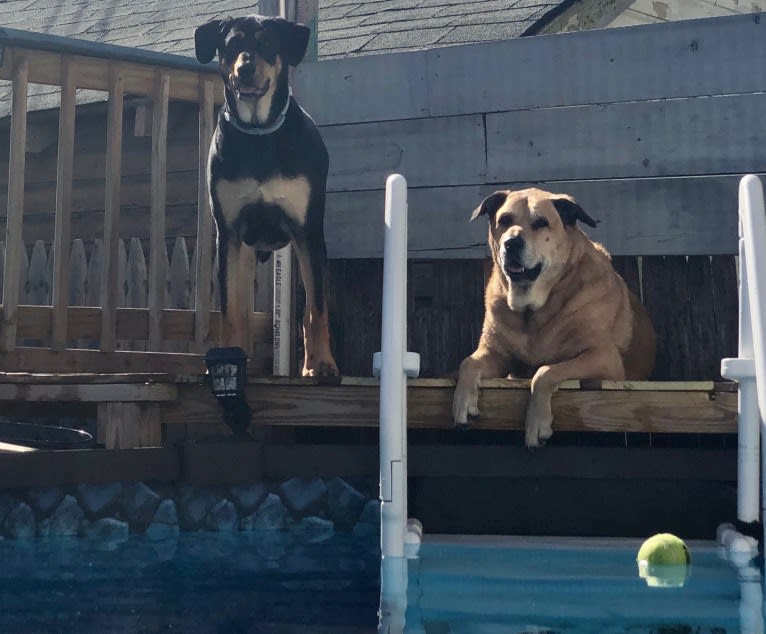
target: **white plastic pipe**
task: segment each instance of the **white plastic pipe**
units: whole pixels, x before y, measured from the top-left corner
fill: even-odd
[[[407,454],[406,425],[407,419],[406,386],[407,376],[417,376],[419,371],[419,355],[406,351],[407,227],[407,185],[404,176],[396,174],[388,178],[386,184],[381,352],[374,357],[374,370],[380,377],[380,489],[381,511],[381,548],[383,557],[405,557],[405,543],[418,547],[422,528],[417,520],[407,521]]]
[[[380,389],[380,472],[381,524],[381,548],[383,557],[404,557],[404,547],[407,511],[406,487],[406,443],[404,426],[406,422],[406,378],[403,370],[406,345],[407,192],[406,181],[402,175],[391,175],[386,183],[383,290]]]
[[[721,373],[724,377],[738,382],[738,463],[737,486],[737,518],[743,522],[750,523],[759,520],[760,444],[760,420],[757,399],[749,298],[748,294],[747,257],[745,242],[742,236],[743,225],[740,221],[739,256],[740,260],[739,307],[739,331],[738,358],[721,360]]]
[[[755,373],[757,400],[762,441],[766,443],[766,426],[764,416],[766,409],[766,342],[764,338],[766,323],[766,252],[763,247],[766,242],[766,214],[762,184],[756,176],[748,175],[740,181],[739,196],[740,200],[739,207],[741,234],[744,241],[744,262],[742,268],[742,279],[746,285],[743,292],[747,295],[745,311],[749,303],[749,316],[750,328],[742,328],[750,333]],[[744,411],[752,413],[752,391],[740,394]],[[741,321],[747,322],[747,317],[743,317]],[[752,442],[757,444],[757,435]],[[762,499],[765,492],[762,485]],[[751,419],[756,417],[751,413]]]

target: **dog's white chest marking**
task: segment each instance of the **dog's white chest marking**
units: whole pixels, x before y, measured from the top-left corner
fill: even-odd
[[[256,125],[261,125],[265,124],[271,111],[271,104],[273,97],[273,89],[268,93],[258,100],[257,104],[252,104],[242,100],[237,100],[236,105],[237,114],[240,120],[247,124]]]
[[[291,220],[302,226],[305,222],[308,207],[310,192],[310,186],[308,180],[302,176],[291,178],[278,176],[262,182],[248,178],[236,180],[219,180],[215,185],[215,192],[224,218],[227,224],[231,225],[237,218],[242,208],[248,205],[261,203],[278,205]]]

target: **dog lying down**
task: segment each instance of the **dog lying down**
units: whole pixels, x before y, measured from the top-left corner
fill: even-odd
[[[655,353],[655,334],[645,309],[613,268],[609,254],[600,244],[591,241],[577,224],[578,220],[594,228],[597,224],[572,197],[531,188],[519,191],[499,191],[490,195],[474,211],[471,220],[485,214],[489,222],[489,243],[494,263],[485,296],[485,315],[481,337],[476,351],[461,363],[453,404],[453,417],[456,426],[468,426],[471,418],[478,416],[479,380],[500,377],[531,378],[531,396],[525,418],[525,442],[528,447],[541,446],[552,434],[551,397],[563,381],[570,379],[646,379],[653,368]]]

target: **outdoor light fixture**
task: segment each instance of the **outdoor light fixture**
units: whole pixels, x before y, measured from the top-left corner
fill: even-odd
[[[238,347],[211,348],[205,356],[205,361],[208,371],[212,392],[221,405],[224,411],[224,420],[237,436],[246,436],[251,412],[246,400],[245,389],[247,382],[247,358],[244,350]]]

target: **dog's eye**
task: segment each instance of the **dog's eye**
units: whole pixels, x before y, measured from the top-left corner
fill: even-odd
[[[506,228],[510,227],[514,225],[514,217],[510,214],[505,214],[498,217],[496,221],[497,226],[502,228]]]
[[[532,229],[537,230],[544,228],[549,226],[549,221],[545,218],[541,217],[534,220],[531,224]]]

